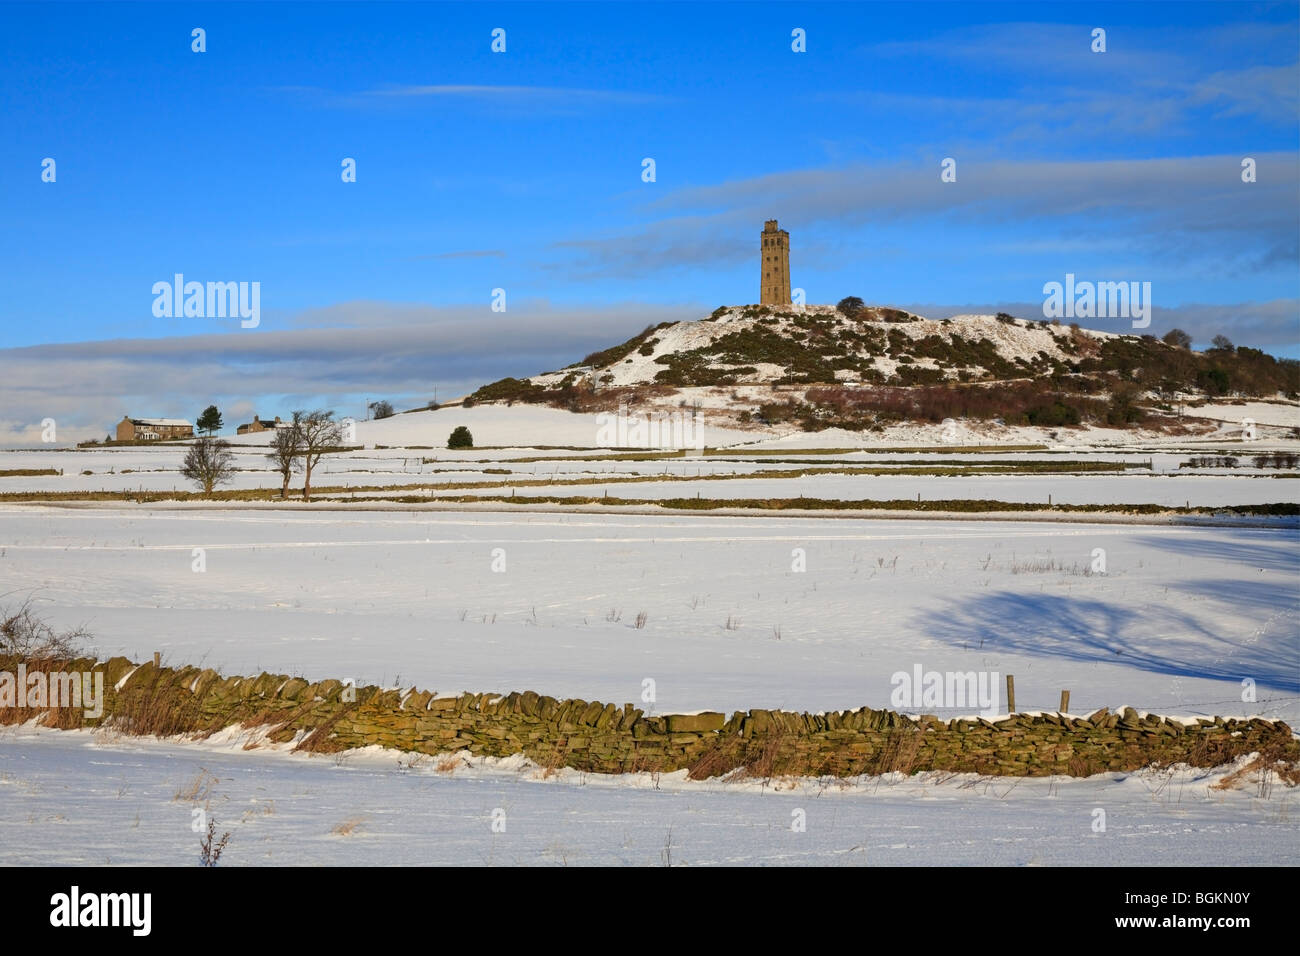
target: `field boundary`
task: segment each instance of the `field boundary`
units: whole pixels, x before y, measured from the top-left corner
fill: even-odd
[[[1067,512],[1054,509],[976,512],[890,509],[823,509],[722,507],[705,509],[673,509],[650,503],[620,504],[560,504],[542,499],[518,497],[514,502],[495,500],[459,500],[445,496],[416,502],[376,499],[351,501],[347,499],[238,501],[167,501],[142,503],[129,500],[100,500],[0,501],[0,514],[9,509],[35,508],[186,513],[204,511],[289,511],[354,513],[361,512],[528,513],[678,517],[703,516],[712,517],[889,520],[966,521],[1095,524],[1282,529],[1300,529],[1300,515],[1269,515],[1180,514],[1175,511],[1141,514],[1112,511]]]
[[[38,660],[0,656],[0,726],[34,721],[55,729],[103,728],[129,735],[204,737],[233,726],[268,728],[267,739],[305,752],[334,753],[372,745],[432,755],[461,751],[494,758],[523,754],[545,768],[611,773],[688,771],[691,778],[796,776],[831,777],[940,771],[1028,777],[1056,775],[1080,776],[1179,764],[1210,768],[1256,753],[1290,783],[1300,766],[1300,741],[1286,723],[1259,717],[1172,719],[1125,708],[1116,713],[1104,708],[1085,717],[1060,713],[1019,713],[995,718],[915,716],[868,708],[815,714],[770,710],[653,715],[637,707],[577,699],[559,700],[530,691],[443,696],[413,688],[402,690],[274,674],[223,677],[213,669],[138,664],[126,658]],[[67,696],[71,676],[95,691],[95,704]]]

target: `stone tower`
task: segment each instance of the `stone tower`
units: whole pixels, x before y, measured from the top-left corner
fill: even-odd
[[[789,265],[789,235],[787,231],[779,229],[777,220],[766,220],[761,237],[761,292],[760,303],[766,305],[787,305],[791,303],[791,289]]]

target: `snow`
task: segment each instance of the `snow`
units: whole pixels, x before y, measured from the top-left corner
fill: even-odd
[[[603,496],[634,499],[709,498],[726,499],[813,498],[829,500],[952,500],[967,499],[1052,504],[1155,504],[1168,507],[1211,507],[1300,501],[1300,482],[1287,479],[1222,475],[1131,475],[1087,474],[1083,475],[942,477],[910,475],[810,475],[787,479],[777,478],[625,482],[485,488],[480,493],[486,495],[514,494],[518,496]],[[432,492],[435,496],[475,494],[474,488]]]
[[[815,711],[889,705],[892,673],[913,668],[1015,673],[1020,709],[1051,709],[1066,687],[1077,711],[1129,705],[1166,714],[1300,716],[1300,551],[1295,530],[1010,522],[431,512],[69,510],[0,508],[0,574],[8,593],[31,595],[39,612],[60,627],[87,626],[99,655],[210,665],[232,674],[275,672],[456,693],[524,691],[621,703],[640,699],[643,678],[656,680],[658,712],[779,708]],[[1242,704],[1240,681],[1250,676],[1260,688],[1258,702]],[[1106,574],[1089,573],[1098,548],[1105,552]],[[795,548],[803,548],[808,571],[792,571]],[[193,572],[194,548],[203,548],[206,571]],[[503,549],[505,572],[493,572],[494,549]],[[641,610],[649,616],[643,630],[631,624]]]
[[[542,444],[552,446],[599,447],[603,420],[596,413],[580,414],[545,406],[518,403],[508,406],[503,404],[477,405],[470,408],[446,405],[435,411],[415,411],[377,420],[356,422],[356,443],[372,448],[376,445],[413,447],[424,446],[444,452],[451,432],[460,425],[469,428],[478,448]],[[704,422],[705,440],[711,445],[747,440],[748,434],[739,430],[721,428],[706,415]],[[270,444],[271,432],[231,439],[240,444]]]
[[[1244,402],[1229,404],[1207,404],[1199,406],[1182,406],[1183,415],[1194,418],[1204,418],[1224,422],[1239,429],[1244,418],[1251,418],[1259,425],[1283,427],[1300,429],[1300,405],[1295,403],[1273,402]]]
[[[300,508],[273,503],[180,506],[0,504],[0,603],[28,599],[57,628],[87,627],[95,653],[214,667],[228,674],[281,673],[452,693],[526,691],[640,705],[644,679],[655,680],[654,713],[781,708],[812,711],[891,706],[892,674],[914,668],[1015,674],[1019,711],[1052,710],[1068,688],[1075,713],[1127,706],[1174,716],[1256,716],[1300,722],[1300,532],[1294,527],[1207,526],[938,518],[644,513],[487,511],[443,501],[440,511],[363,510],[345,500]],[[233,836],[224,864],[443,863],[751,864],[1147,864],[1152,859],[1211,866],[1229,857],[1287,865],[1300,849],[1293,817],[1297,790],[1251,782],[1217,790],[1229,767],[1025,781],[939,775],[832,781],[687,781],[681,776],[547,774],[523,760],[437,760],[370,749],[330,758],[299,756],[233,729],[205,742],[124,738],[30,727],[0,729],[0,863],[194,863],[198,841],[182,791],[202,771],[215,777],[209,811]],[[1300,481],[1249,467],[1251,453],[1300,448],[1294,440],[1236,441],[1229,426],[1210,438],[1090,429],[1010,429],[960,422],[958,444],[1047,444],[1046,450],[972,454],[945,450],[939,425],[903,424],[882,433],[706,430],[705,440],[770,454],[587,461],[600,421],[556,409],[521,405],[442,409],[356,424],[361,450],[327,457],[313,484],[382,487],[365,495],[409,495],[411,484],[476,483],[482,495],[603,495],[626,497],[976,498],[1039,502],[1222,505],[1297,500]],[[0,491],[191,488],[178,474],[183,446],[0,452],[0,469],[63,468],[63,475],[0,477]],[[1152,462],[1151,472],[955,476],[861,475],[754,477],[756,471],[953,460],[977,464],[1039,460]],[[236,488],[280,487],[264,458],[269,433],[236,438]],[[711,410],[729,404],[732,389],[688,389],[673,398]],[[1239,469],[1178,469],[1190,454],[1238,454]],[[460,423],[472,428],[478,448],[451,453],[445,438]],[[1286,423],[1290,405],[1250,407],[1260,422]],[[790,831],[793,810],[807,812],[807,833]],[[495,808],[507,812],[507,833],[491,832]],[[1097,807],[1109,813],[1107,833],[1092,832]],[[517,485],[550,477],[583,484]],[[668,480],[610,483],[627,475]]]
[[[1070,328],[1031,321],[1002,322],[993,315],[967,314],[940,321],[911,314],[908,322],[865,322],[847,319],[831,305],[771,307],[774,312],[830,318],[840,327],[867,328],[888,334],[895,330],[913,341],[935,335],[950,342],[956,335],[975,342],[985,337],[993,343],[1002,359],[1011,362],[1040,360],[1040,352],[1052,359],[1069,360],[1073,357],[1061,348],[1060,342],[1073,334]],[[656,360],[662,356],[684,353],[710,345],[724,334],[757,328],[783,332],[798,331],[790,319],[778,315],[776,324],[765,324],[762,316],[743,314],[756,306],[735,306],[702,320],[675,323],[664,329],[657,330],[646,340],[651,349],[644,355],[638,347],[627,356],[597,369],[583,368],[579,375],[615,387],[649,384],[668,366]],[[769,382],[785,375],[785,368],[775,365],[754,365],[758,372],[747,376],[746,381]],[[533,376],[528,380],[537,384],[552,386],[577,369],[566,369]],[[890,355],[875,357],[873,367],[886,375],[894,375],[899,363]],[[1115,333],[1080,329],[1081,335],[1098,340],[1120,337]],[[933,359],[919,358],[913,364],[926,368],[936,367]],[[729,367],[715,360],[714,367]],[[955,378],[956,370],[950,370],[948,378]]]
[[[1300,849],[1295,793],[1276,786],[1264,797],[1253,780],[1219,790],[1227,771],[1177,769],[1089,777],[1018,780],[930,774],[837,780],[686,781],[683,774],[604,776],[564,770],[549,775],[523,759],[418,758],[372,748],[333,757],[310,757],[274,749],[243,750],[246,735],[226,735],[202,744],[20,728],[0,734],[0,857],[7,865],[196,865],[200,836],[191,829],[198,809],[232,835],[219,865],[851,865],[1097,865],[1142,866],[1154,859],[1217,867],[1226,859],[1249,859],[1253,865],[1291,865]],[[185,799],[198,779],[208,785],[206,800]],[[1094,832],[1098,808],[1104,812],[1105,832]]]

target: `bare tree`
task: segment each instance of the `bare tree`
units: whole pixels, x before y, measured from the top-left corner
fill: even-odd
[[[203,437],[196,440],[190,447],[182,463],[181,473],[185,478],[198,482],[202,487],[205,495],[211,495],[215,486],[227,483],[234,477],[233,455],[230,451],[230,443],[222,439]]]
[[[5,605],[0,607],[0,655],[28,659],[71,659],[84,652],[83,644],[90,637],[84,627],[65,632],[57,632],[34,612],[30,596],[15,607]],[[15,592],[9,592],[0,596],[5,599]]]
[[[314,410],[309,412],[294,411],[294,421],[300,435],[301,448],[299,453],[304,465],[305,477],[303,500],[309,502],[312,471],[326,453],[336,450],[342,439],[342,424],[333,419],[334,412],[330,410]]]
[[[294,412],[292,424],[288,427],[277,427],[270,445],[270,452],[266,457],[270,460],[283,479],[281,499],[287,499],[291,474],[301,467],[299,460],[302,452],[301,412]]]

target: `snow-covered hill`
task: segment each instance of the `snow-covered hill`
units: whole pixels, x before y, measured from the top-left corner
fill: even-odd
[[[866,308],[850,318],[827,304],[784,308],[751,306],[723,307],[702,320],[661,324],[576,366],[527,378],[525,382],[548,389],[581,383],[610,387],[663,384],[679,386],[832,382],[911,384],[1022,378],[1065,370],[1097,351],[1101,342],[1121,336],[1113,333],[993,315],[963,315],[940,320],[880,307]]]

